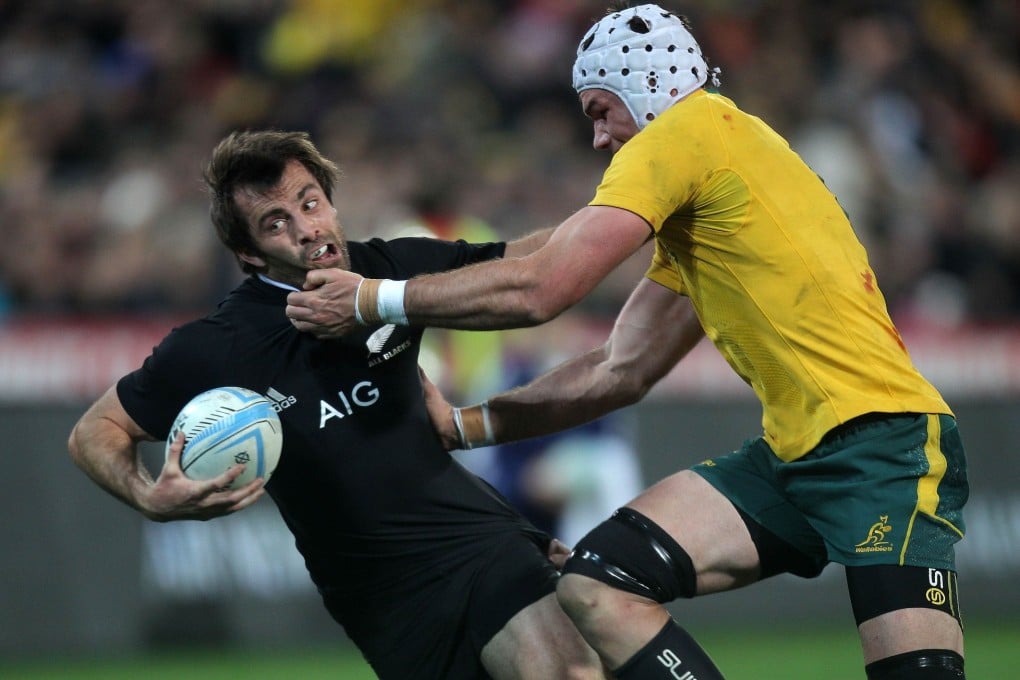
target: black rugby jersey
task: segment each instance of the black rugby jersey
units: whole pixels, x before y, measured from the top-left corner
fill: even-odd
[[[293,534],[313,581],[326,593],[351,603],[351,613],[421,588],[499,544],[510,533],[527,533],[548,541],[488,485],[457,463],[442,447],[430,424],[418,372],[418,355],[423,329],[391,325],[362,329],[339,340],[321,340],[295,329],[284,314],[288,291],[251,276],[230,293],[211,315],[174,329],[137,370],[120,379],[116,390],[126,411],[150,436],[165,438],[177,413],[195,394],[219,386],[242,386],[269,396],[277,405],[283,429],[283,448],[279,463],[266,488]],[[441,271],[503,256],[505,244],[452,243],[423,237],[349,243],[352,270],[370,278],[406,279],[422,273]]]

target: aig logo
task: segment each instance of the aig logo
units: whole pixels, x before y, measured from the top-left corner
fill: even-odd
[[[925,594],[927,601],[936,606],[940,606],[946,603],[947,598],[945,592],[945,579],[943,573],[937,569],[928,569],[928,575],[929,587]]]
[[[323,429],[331,419],[341,419],[354,413],[356,408],[363,408],[373,406],[380,399],[380,391],[369,381],[361,381],[356,384],[347,392],[340,390],[336,393],[340,404],[335,405],[320,399],[320,418],[319,429]]]

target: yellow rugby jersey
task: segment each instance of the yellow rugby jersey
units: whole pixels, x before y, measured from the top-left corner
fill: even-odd
[[[691,299],[707,335],[732,367],[753,389],[763,405],[763,427],[766,440],[781,459],[791,461],[808,452],[831,428],[867,412],[952,413],[938,392],[915,368],[889,314],[864,249],[832,193],[781,137],[759,119],[742,112],[727,98],[700,89],[662,114],[615,153],[591,204],[623,208],[644,217],[655,230],[656,250],[646,277]]]

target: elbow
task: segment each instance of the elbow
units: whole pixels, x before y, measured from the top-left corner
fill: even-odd
[[[523,323],[527,326],[538,326],[547,323],[555,318],[568,307],[555,303],[550,304],[548,300],[537,297],[532,297],[526,300],[522,306],[524,310]]]
[[[574,305],[584,297],[584,293],[579,293],[559,285],[549,277],[542,277],[541,279],[522,288],[519,308],[523,311],[522,317],[525,324],[531,326],[536,326],[549,322]]]
[[[651,384],[631,374],[619,382],[616,392],[620,401],[620,407],[629,406],[640,402],[647,394],[650,390]]]
[[[582,300],[598,283],[601,279],[574,262],[563,262],[564,255],[560,249],[546,256],[549,246],[544,246],[533,253],[518,260],[507,270],[509,274],[505,290],[509,295],[506,299],[519,326],[537,326],[552,320]]]
[[[636,403],[644,399],[652,387],[653,383],[645,381],[647,382],[641,382],[639,386],[632,393],[632,403]]]
[[[620,408],[633,405],[641,401],[648,393],[656,381],[650,375],[643,371],[639,363],[633,362],[615,363],[610,360],[606,365],[614,403],[614,408]]]

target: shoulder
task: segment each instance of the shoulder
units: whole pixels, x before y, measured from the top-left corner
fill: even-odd
[[[698,117],[710,115],[717,112],[728,111],[734,111],[746,116],[733,100],[718,92],[701,89],[694,92],[672,106],[662,117],[677,116]]]
[[[653,149],[664,138],[674,138],[681,133],[685,140],[689,140],[716,133],[719,125],[726,122],[736,116],[742,117],[746,115],[729,99],[721,95],[703,90],[698,90],[674,104],[636,136],[635,141],[643,137],[646,145]]]
[[[642,167],[657,173],[665,172],[674,177],[695,182],[703,181],[705,172],[729,164],[734,147],[754,140],[762,132],[761,121],[739,109],[733,101],[717,93],[698,90],[675,104],[626,143],[616,155],[611,164],[640,174]]]
[[[205,360],[218,361],[218,356],[231,351],[230,345],[240,326],[247,324],[259,324],[260,320],[273,316],[285,320],[283,312],[287,292],[260,281],[253,276],[241,283],[224,297],[208,314],[174,327],[155,349],[153,354],[162,358],[198,362]]]
[[[454,241],[423,237],[406,237],[389,240],[376,238],[365,241],[348,243],[352,271],[365,276],[403,279],[426,273],[433,273],[461,267],[476,262],[502,257],[505,250],[505,242],[471,243],[462,240]]]
[[[117,394],[126,412],[148,433],[157,438],[163,438],[176,412],[208,382],[215,382],[216,373],[229,356],[230,349],[216,323],[206,317],[176,327],[155,347],[140,367],[122,377],[117,384]]]
[[[154,349],[146,362],[146,366],[152,369],[158,368],[171,373],[187,368],[200,371],[203,366],[214,367],[220,365],[225,357],[231,353],[231,327],[221,318],[212,315],[180,325],[172,329]]]

